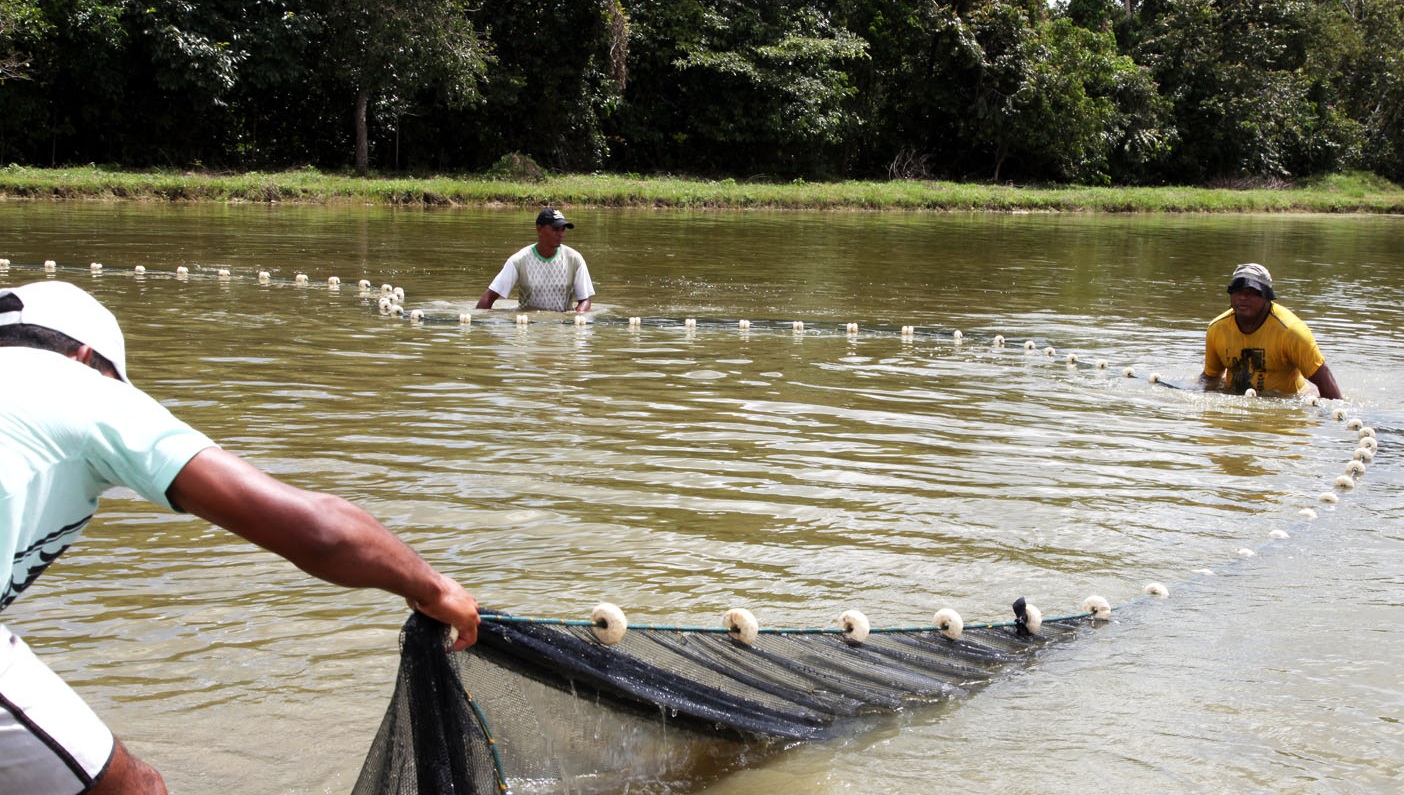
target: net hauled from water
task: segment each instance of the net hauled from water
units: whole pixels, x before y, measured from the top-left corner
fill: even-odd
[[[392,698],[354,789],[355,795],[404,795],[438,793],[528,793],[679,792],[797,742],[822,741],[859,732],[868,724],[905,709],[965,695],[1026,662],[1044,645],[1071,637],[1096,620],[1096,613],[1030,622],[1022,598],[1010,623],[873,629],[860,639],[850,630],[764,629],[742,639],[735,628],[631,627],[613,643],[603,642],[597,623],[531,619],[485,612],[476,646],[453,653],[446,626],[415,613],[401,631],[401,663]]]

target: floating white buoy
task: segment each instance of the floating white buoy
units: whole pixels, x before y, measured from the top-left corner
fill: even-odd
[[[221,280],[227,280],[231,278],[231,272],[227,269],[218,269],[217,273],[217,277]]]
[[[422,321],[423,317],[423,311],[419,309],[410,310],[409,317],[412,322],[418,322]]]
[[[605,645],[615,645],[622,640],[627,630],[627,619],[622,609],[612,603],[601,602],[591,612],[592,631],[597,639]]]
[[[471,324],[472,320],[471,314],[467,313],[461,313],[459,316],[459,322],[462,324]]]
[[[1241,557],[1253,557],[1256,553],[1252,549],[1246,548],[1240,548],[1235,551]]]
[[[842,639],[851,645],[860,645],[866,640],[870,631],[870,623],[867,617],[861,612],[855,609],[851,609],[844,612],[839,618],[839,624],[842,629]]]
[[[732,608],[723,615],[723,624],[732,639],[746,646],[751,646],[758,636],[759,628],[756,618],[750,611],[743,608]]]
[[[1124,377],[1129,378],[1135,377],[1135,371],[1133,367],[1128,366],[1124,369],[1123,373]]]
[[[963,621],[961,617],[953,608],[943,608],[934,613],[933,623],[943,635],[953,640],[959,639],[963,632]]]
[[[260,271],[258,274],[258,281],[263,284],[268,284],[271,280],[271,273],[267,271]]]
[[[304,285],[308,284],[308,278],[307,274],[297,273],[294,280],[297,285]]]
[[[854,322],[849,322],[846,326],[846,333],[850,335],[854,335],[858,334],[859,330],[859,324]]]
[[[1046,346],[1043,351],[1045,355],[1051,358],[1056,355],[1056,349],[1052,346]]]
[[[741,330],[749,330],[751,324],[748,319],[740,319],[738,322],[738,328]]]
[[[1366,470],[1366,466],[1359,459],[1350,461],[1346,468],[1346,474],[1350,475],[1357,478],[1363,475]]]
[[[1151,373],[1147,380],[1152,384],[1157,383],[1162,379],[1159,373]]]
[[[1255,398],[1258,394],[1256,390],[1250,387],[1244,391],[1244,396],[1250,398]]]
[[[382,283],[380,290],[383,295],[390,295],[393,291],[393,286],[387,283]]]
[[[641,327],[641,317],[630,317],[628,320],[628,324],[629,328],[637,328]]]
[[[1350,490],[1354,488],[1356,484],[1355,480],[1350,475],[1341,475],[1335,480],[1334,484],[1335,488],[1342,490]]]
[[[367,279],[360,279],[358,282],[358,288],[362,290],[368,290],[372,287],[372,283]]]
[[[1307,399],[1307,404],[1314,407],[1318,407],[1322,405],[1323,401],[1319,396],[1312,396]]]
[[[1144,590],[1146,594],[1157,597],[1167,597],[1169,594],[1168,588],[1160,582],[1151,582],[1145,586]]]
[[[10,267],[11,263],[8,258],[0,258],[0,269],[7,269]]]
[[[1336,504],[1339,500],[1339,496],[1332,492],[1323,492],[1318,497],[1319,501],[1326,504]]]
[[[1338,421],[1341,421],[1346,419],[1348,415],[1346,409],[1342,407],[1338,407],[1332,410],[1332,418]]]
[[[333,275],[328,277],[327,281],[328,287],[332,288],[336,288],[340,287],[341,283],[341,279],[337,276]]]
[[[100,273],[103,269],[103,264],[96,262],[91,262],[90,265],[90,271],[94,273]]]
[[[134,267],[134,273],[139,275],[145,273],[146,269],[144,265],[139,264]]]
[[[530,316],[526,314],[516,314],[516,324],[519,326],[524,326],[529,325],[530,321]]]
[[[803,332],[805,329],[803,321],[793,321],[792,327],[794,332]]]
[[[1358,418],[1351,418],[1346,424],[1347,429],[1357,431],[1361,430],[1364,426],[1364,421],[1357,417]]]
[[[953,331],[953,341],[958,344],[962,342],[964,338],[963,333],[958,329]]]
[[[1366,426],[1359,429],[1358,434],[1361,439],[1367,438],[1374,439],[1377,437],[1374,428]]]
[[[388,314],[393,303],[388,296],[382,295],[378,300],[378,308],[382,314]]]
[[[914,336],[915,331],[914,326],[907,325],[901,327],[900,333],[903,338],[910,338]]]
[[[43,269],[47,272],[52,272],[56,270],[57,266],[56,262],[53,260],[46,260],[43,264]]]
[[[586,326],[588,318],[584,314],[576,313],[574,320],[574,324],[577,326]]]
[[[1028,631],[1033,634],[1037,634],[1041,626],[1042,617],[1041,610],[1034,605],[1025,603],[1025,613],[1026,617],[1025,626]]]
[[[1104,359],[1099,359],[1096,363],[1096,367],[1100,370],[1104,370],[1108,369],[1109,365],[1108,360]]]
[[[1074,353],[1069,353],[1066,357],[1066,362],[1070,365],[1078,363],[1078,356]]]
[[[1005,337],[1002,335],[996,335],[993,340],[993,347],[1003,347],[1005,344]]]
[[[1091,614],[1094,619],[1104,621],[1109,620],[1111,615],[1111,608],[1109,602],[1102,596],[1095,595],[1087,597],[1082,606],[1084,611]]]
[[[396,302],[404,304],[406,295],[404,289],[400,287],[395,287],[393,290],[393,297]]]
[[[1269,538],[1282,539],[1291,537],[1287,531],[1277,528],[1270,531]]]
[[[1299,515],[1308,519],[1316,519],[1318,515],[1314,508],[1306,507],[1299,510]]]
[[[1032,340],[1028,340],[1024,343],[1024,347],[1026,351],[1032,351],[1036,348],[1036,344]]]
[[[389,312],[390,310],[390,314],[398,316],[404,314],[404,309],[402,305],[392,302],[391,301]]]
[[[188,267],[183,265],[177,267],[176,272],[177,276],[184,276],[188,275],[189,271]]]
[[[697,322],[695,318],[686,318],[684,321],[685,328],[691,329],[695,329]]]
[[[1365,446],[1361,446],[1354,451],[1353,458],[1355,460],[1365,462],[1367,463],[1372,461],[1375,452],[1370,448]]]
[[[1373,435],[1369,436],[1365,436],[1361,435],[1359,442],[1360,447],[1369,449],[1373,452],[1376,452],[1378,448],[1378,441]]]

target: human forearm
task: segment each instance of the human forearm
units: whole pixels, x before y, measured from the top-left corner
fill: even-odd
[[[501,296],[493,290],[489,289],[483,293],[475,307],[477,309],[491,309],[495,303]]]
[[[1328,399],[1341,399],[1343,396],[1334,378],[1333,373],[1324,362],[1307,380],[1314,384],[1317,388],[1321,397]]]
[[[313,576],[341,586],[377,588],[404,597],[411,606],[458,628],[461,639],[471,643],[476,637],[476,600],[454,581],[442,575],[368,513],[340,497],[296,488],[270,476],[237,457],[215,447],[199,453],[184,467],[167,492],[174,504],[285,558]]]

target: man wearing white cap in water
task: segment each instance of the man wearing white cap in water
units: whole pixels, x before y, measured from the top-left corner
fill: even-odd
[[[1207,330],[1203,382],[1208,387],[1223,386],[1240,394],[1251,388],[1260,393],[1269,392],[1292,395],[1315,391],[1323,398],[1341,399],[1341,392],[1309,328],[1292,312],[1276,303],[1271,274],[1262,264],[1248,263],[1237,267],[1227,288],[1231,307],[1214,319]]]
[[[153,503],[199,516],[287,559],[312,575],[342,586],[379,588],[402,596],[415,609],[457,628],[459,649],[475,642],[479,620],[476,599],[458,584],[433,568],[366,512],[339,497],[298,489],[268,475],[220,447],[128,382],[124,338],[115,317],[87,292],[64,281],[46,281],[0,291],[0,368],[5,380],[0,392],[0,612],[18,597],[80,535],[96,511],[100,494],[114,486],[126,486]],[[55,795],[167,792],[163,780],[153,768],[131,756],[94,712],[13,633],[0,624],[0,793]]]

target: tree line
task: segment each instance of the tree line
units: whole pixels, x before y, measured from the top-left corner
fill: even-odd
[[[0,163],[262,170],[296,167],[387,172],[492,173],[526,163],[571,172],[658,173],[737,179],[929,178],[1094,184],[1263,184],[1354,169],[1404,181],[1404,3],[1394,0],[864,0],[227,0],[0,0]]]

